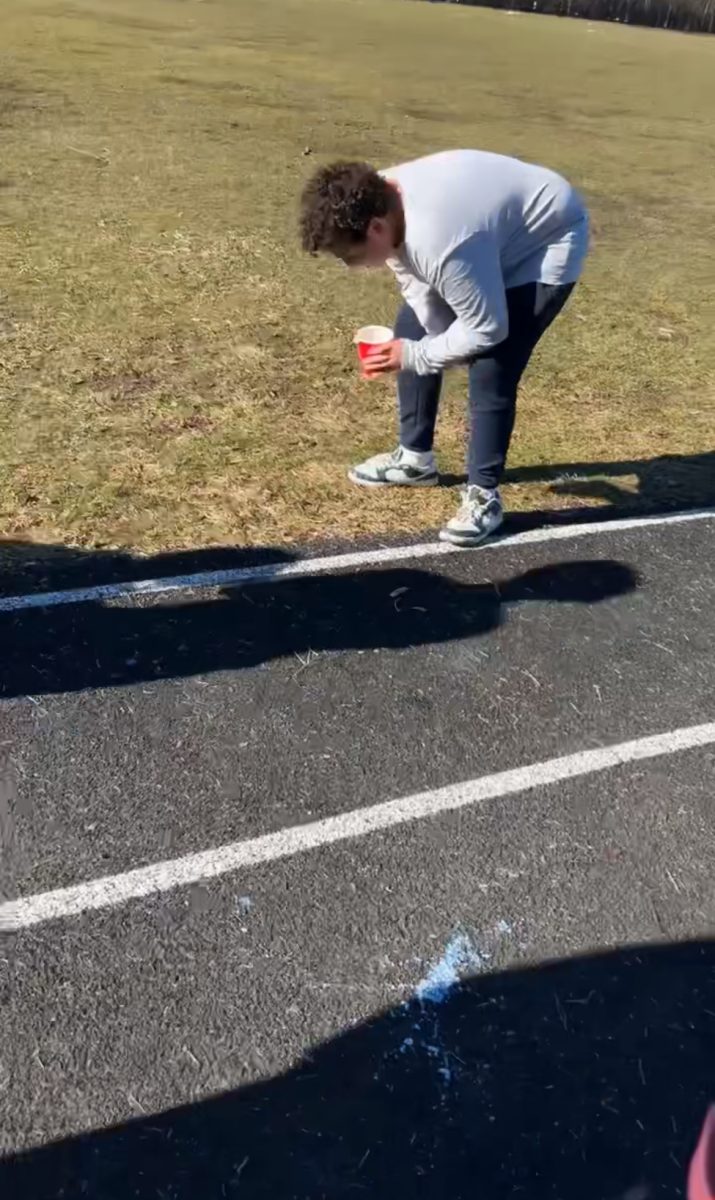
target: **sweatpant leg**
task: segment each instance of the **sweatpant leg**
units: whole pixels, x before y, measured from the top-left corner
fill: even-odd
[[[472,360],[469,369],[470,434],[468,456],[468,481],[488,489],[497,488],[503,473],[515,419],[517,391],[522,374],[538,341],[566,303],[575,284],[553,285],[533,283],[506,291],[509,319],[509,334],[503,342]]]
[[[411,371],[401,370],[397,377],[397,389],[399,420],[399,444],[408,449],[425,452],[432,449],[442,383],[442,374],[420,376]],[[395,337],[410,340],[421,340],[426,334],[411,307],[404,305],[399,313],[394,327]]]

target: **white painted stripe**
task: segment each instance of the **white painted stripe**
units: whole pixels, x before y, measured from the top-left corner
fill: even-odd
[[[393,546],[249,567],[200,572],[163,578],[130,581],[50,592],[33,593],[0,598],[0,612],[54,606],[213,587],[239,587],[256,583],[322,574],[357,567],[369,567],[389,563],[466,552],[448,543],[435,542]],[[606,533],[703,520],[715,518],[715,509],[690,511],[654,517],[628,518],[590,523],[543,527],[489,540],[478,551]]]
[[[0,904],[0,931],[16,931],[51,920],[118,905],[128,901],[215,878],[242,869],[290,857],[297,854],[516,793],[638,761],[715,743],[715,721],[601,748],[592,749],[363,808],[280,831],[64,888]]]

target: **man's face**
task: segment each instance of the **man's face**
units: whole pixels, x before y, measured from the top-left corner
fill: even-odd
[[[378,268],[383,267],[388,259],[393,256],[395,251],[393,226],[391,221],[386,218],[372,218],[364,241],[346,246],[340,251],[339,256],[344,263],[351,268]]]

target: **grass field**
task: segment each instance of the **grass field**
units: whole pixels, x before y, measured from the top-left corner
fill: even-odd
[[[294,205],[304,177],[318,161],[349,155],[386,163],[449,146],[480,146],[544,162],[566,173],[585,192],[593,211],[596,241],[585,281],[525,379],[511,466],[529,468],[505,489],[509,505],[521,509],[632,500],[646,478],[647,498],[681,503],[715,498],[714,471],[675,463],[653,476],[648,459],[699,453],[712,444],[714,386],[715,40],[613,26],[395,0],[3,0],[0,79],[0,535],[6,539],[152,550],[434,526],[454,505],[454,492],[362,494],[344,479],[352,459],[393,444],[392,390],[357,380],[349,339],[358,324],[391,319],[394,297],[390,279],[303,258],[297,248]],[[461,471],[464,430],[463,378],[457,371],[450,382],[438,438],[442,469]],[[553,485],[541,465],[643,460],[643,466],[606,469],[584,484]]]

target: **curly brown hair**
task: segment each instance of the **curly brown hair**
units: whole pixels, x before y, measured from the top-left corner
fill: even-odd
[[[364,162],[337,162],[316,171],[306,184],[301,197],[300,220],[301,241],[303,249],[312,254],[323,252],[340,253],[340,248],[365,241],[369,224],[373,218],[386,216],[395,204],[393,187],[374,168]]]

